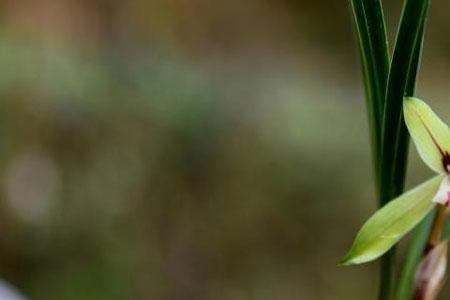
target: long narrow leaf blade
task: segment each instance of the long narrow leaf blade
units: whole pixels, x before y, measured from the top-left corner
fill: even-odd
[[[406,163],[408,139],[408,133],[405,125],[403,121],[402,109],[404,95],[409,91],[405,90],[414,86],[411,82],[411,74],[415,76],[417,72],[419,55],[417,55],[417,47],[420,47],[423,37],[423,28],[427,13],[429,0],[407,0],[403,11],[389,74],[384,113],[382,149],[382,154],[380,170],[381,184],[380,203],[384,204],[399,194],[403,189],[406,167]]]
[[[372,151],[376,181],[379,182],[378,169],[380,155],[382,135],[382,120],[384,109],[385,94],[389,67],[389,58],[386,33],[384,18],[380,0],[371,1],[361,0],[351,0],[351,4],[355,23],[357,31],[358,45],[360,50],[361,64],[363,75],[366,94],[366,101],[368,113],[369,125],[371,133],[372,147]]]

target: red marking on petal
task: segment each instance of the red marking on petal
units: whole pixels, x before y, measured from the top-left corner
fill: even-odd
[[[439,144],[436,139],[431,130],[427,125],[420,114],[416,111],[415,111],[422,124],[430,137],[433,143],[442,157],[442,164],[445,171],[449,174],[450,174],[450,154],[446,151],[444,151]]]
[[[450,155],[446,150],[443,154],[441,151],[442,156],[443,155],[442,159],[442,163],[445,171],[447,171],[447,173],[450,173]]]

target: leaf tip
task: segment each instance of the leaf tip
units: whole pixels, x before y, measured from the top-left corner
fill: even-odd
[[[351,251],[345,255],[340,261],[338,265],[339,266],[349,266],[357,264],[354,259],[355,258],[352,253],[352,251]]]

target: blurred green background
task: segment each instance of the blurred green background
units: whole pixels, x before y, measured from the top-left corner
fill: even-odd
[[[348,1],[337,0],[319,1],[272,0],[221,1],[209,0],[83,0],[2,0],[0,6],[0,276],[31,299],[44,300],[112,299],[210,300],[375,299],[377,282],[377,263],[348,268],[336,267],[339,260],[349,247],[358,228],[376,208],[371,169],[369,141],[359,62]],[[418,91],[442,117],[448,119],[450,63],[450,10],[447,1],[434,1],[431,8]],[[418,159],[412,148],[407,187],[419,182],[431,173]],[[392,40],[401,3],[394,2],[385,7]],[[450,294],[448,286],[441,299]]]

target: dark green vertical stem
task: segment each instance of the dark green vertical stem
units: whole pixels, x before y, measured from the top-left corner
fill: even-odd
[[[411,298],[413,290],[413,279],[418,265],[421,259],[431,227],[435,212],[433,210],[418,226],[414,233],[414,236],[410,244],[405,262],[400,274],[395,299],[398,300],[408,300]],[[418,69],[419,68],[423,44],[424,28],[424,22],[420,29],[419,36],[423,37],[415,46],[405,92],[406,96],[413,96],[415,92],[415,86]],[[406,162],[402,163],[406,166]],[[406,148],[408,146],[402,146]]]
[[[380,205],[383,205],[398,195],[403,191],[406,171],[409,138],[402,114],[402,106],[404,95],[413,95],[423,38],[423,32],[429,0],[406,0],[400,23],[389,74],[384,111],[380,173]],[[390,250],[382,259],[382,269],[379,300],[391,299],[393,287],[393,263],[395,250]]]

